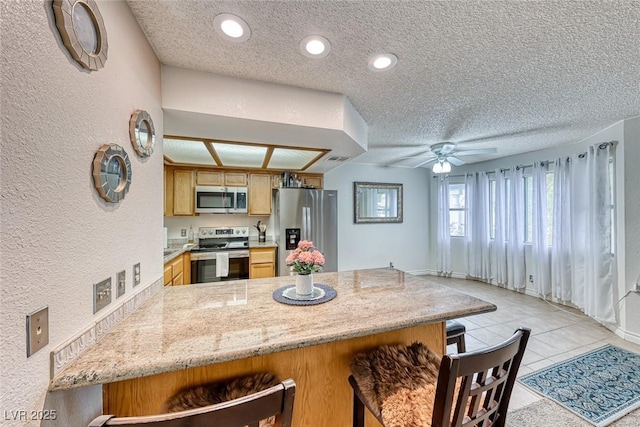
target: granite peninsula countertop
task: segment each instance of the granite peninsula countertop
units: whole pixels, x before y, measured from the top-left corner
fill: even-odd
[[[272,298],[273,292],[280,287],[295,283],[292,276],[190,285],[164,288],[131,314],[67,367],[52,378],[49,389],[57,390],[112,382],[255,356],[442,321],[497,310],[495,305],[438,284],[436,277],[416,276],[394,269],[382,268],[331,273],[315,273],[313,282],[333,286],[337,291],[337,297],[331,301],[313,306],[296,306],[279,303]]]

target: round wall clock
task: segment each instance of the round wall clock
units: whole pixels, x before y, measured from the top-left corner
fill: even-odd
[[[146,111],[140,110],[136,110],[130,118],[130,138],[134,148],[140,157],[147,157],[152,154],[155,144],[155,130],[152,119]]]
[[[91,70],[98,70],[103,67],[106,61],[108,48],[106,31],[102,17],[95,0],[54,0],[53,3],[56,25],[61,36],[64,44],[73,58],[85,68]]]
[[[101,197],[107,201],[116,203],[123,199],[129,189],[132,174],[130,161],[128,156],[123,147],[116,144],[104,144],[97,151],[93,161],[93,177],[95,186]]]

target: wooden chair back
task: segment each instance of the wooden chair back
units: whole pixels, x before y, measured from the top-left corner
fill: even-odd
[[[465,427],[469,426],[488,427],[504,427],[511,394],[530,334],[530,329],[520,328],[507,340],[494,346],[473,352],[443,356],[440,367],[432,421],[432,427]]]
[[[295,382],[290,378],[268,389],[239,398],[213,405],[178,412],[147,416],[117,418],[112,415],[102,415],[90,422],[89,427],[117,426],[144,427],[209,427],[213,426],[240,427],[244,426],[259,427],[259,421],[274,416],[278,416],[282,427],[291,427],[295,391]]]

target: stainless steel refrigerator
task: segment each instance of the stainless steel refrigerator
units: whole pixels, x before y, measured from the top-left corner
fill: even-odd
[[[285,259],[297,245],[299,240],[311,240],[316,248],[324,254],[325,258],[324,272],[332,272],[337,271],[337,190],[325,190],[294,188],[282,188],[274,191],[275,237],[278,244],[278,276],[290,275],[290,269],[286,264]]]

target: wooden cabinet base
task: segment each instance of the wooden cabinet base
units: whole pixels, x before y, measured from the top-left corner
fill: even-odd
[[[352,413],[352,390],[348,383],[349,363],[355,353],[373,348],[379,345],[400,343],[409,344],[415,341],[423,342],[439,354],[443,354],[445,347],[445,323],[436,323],[296,349],[201,367],[182,370],[103,385],[103,399],[104,413],[120,416],[132,416],[164,413],[163,403],[171,395],[182,387],[264,371],[273,372],[282,379],[293,378],[296,383],[296,392],[293,425],[297,427],[330,427],[351,425]],[[378,426],[377,421],[367,413],[367,427]]]

